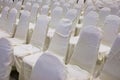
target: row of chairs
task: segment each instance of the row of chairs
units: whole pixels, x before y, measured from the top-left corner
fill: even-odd
[[[42,51],[41,46],[43,46],[46,40],[45,41],[45,36],[47,33],[46,29],[48,29],[49,20],[48,16],[42,15],[41,14],[39,18],[36,23],[36,24],[30,44],[26,45],[21,45],[21,43],[17,46],[14,47],[14,58],[15,64],[21,76],[21,78],[25,78],[25,80],[29,80],[29,76],[30,78],[32,67],[33,69],[33,75],[30,79],[34,80],[39,77],[39,79],[48,79],[45,77],[44,77],[46,73],[44,74],[44,68],[45,70],[48,69],[53,71],[57,71],[59,72],[58,70],[52,70],[49,66],[48,64],[44,64],[47,65],[43,67],[41,60],[44,60],[49,62],[49,55],[51,59],[55,59],[51,57],[57,57],[57,60],[56,59],[51,62],[53,63],[50,63],[51,67],[55,60],[59,62],[54,64],[58,64],[56,66],[61,65],[62,65],[60,69],[60,74],[63,76],[59,76],[58,74],[53,74],[58,78],[62,79],[66,77],[63,77],[67,74],[68,77],[66,78],[77,79],[84,79],[89,78],[89,76],[91,72],[93,67],[95,67],[95,63],[97,59],[98,54],[96,53],[100,52],[98,50],[100,43],[101,37],[101,33],[96,27],[90,26],[91,25],[98,26],[90,23],[91,24],[88,23],[90,21],[89,19],[87,23],[89,24],[80,29],[80,37],[75,48],[72,55],[68,54],[67,53],[66,55],[69,42],[72,24],[70,20],[65,19],[59,20],[61,21],[59,25],[56,26],[56,30],[52,39],[50,43],[49,47],[47,51],[44,51],[48,54],[42,54],[40,53],[45,53],[40,51]],[[114,24],[118,27],[119,23],[119,18],[115,16],[107,16],[106,19],[106,24],[110,24],[111,23],[111,25],[106,25],[103,27],[107,26],[111,26],[114,30]],[[25,21],[29,20],[28,16],[30,15],[27,11],[23,11],[21,15],[19,24],[22,25],[21,24],[25,25],[23,26],[24,30],[27,25],[24,24],[26,23],[30,23]],[[75,66],[67,65],[69,67],[65,68],[65,63],[64,59],[70,63],[78,66],[85,70],[86,71],[81,70]],[[89,12],[86,16],[85,15],[86,19],[88,14],[88,18],[89,18],[90,14],[96,13],[94,12]],[[70,74],[61,73],[61,69],[64,71],[68,71],[69,73]],[[22,28],[18,26],[16,27],[19,28],[18,31],[16,29],[16,33],[19,32],[24,32],[19,30]],[[42,76],[37,76],[36,71],[39,71]],[[21,21],[22,16],[23,14],[23,17],[27,16],[27,20],[23,19]],[[53,80],[52,78],[54,78],[57,80],[55,77],[55,76],[50,75],[51,73],[46,76],[53,76],[52,77],[51,80]],[[38,61],[39,66],[37,66],[36,60],[37,61]],[[40,55],[40,64],[38,59]],[[18,40],[14,39],[13,42],[15,42]],[[42,56],[44,57],[48,56],[47,57],[48,58],[42,58]],[[93,20],[93,24],[94,22],[94,18],[92,18]],[[109,30],[110,27],[106,29],[107,30]],[[41,63],[41,69],[39,68]],[[88,66],[88,61],[90,61],[89,64]],[[114,21],[114,23],[113,23],[110,21]],[[40,26],[45,26],[44,28]],[[90,53],[91,53],[91,55],[87,55]],[[55,69],[55,66],[52,68]],[[33,53],[37,53],[35,54],[31,54]],[[104,48],[103,46],[102,51]],[[111,18],[115,17],[114,18],[114,19]],[[44,35],[41,34],[45,33],[44,34]],[[74,71],[75,70],[75,74],[74,72],[73,74]],[[88,26],[90,27],[85,27]],[[115,37],[117,34],[116,32],[116,34]],[[38,34],[40,35],[35,35]],[[113,45],[112,47],[114,48]],[[86,54],[81,54],[84,53]],[[33,67],[36,66],[35,68]],[[85,18],[83,19],[85,20]],[[118,29],[117,27],[116,29]],[[105,32],[107,32],[106,30]],[[95,41],[94,39],[95,37]],[[96,44],[95,42],[96,40]],[[107,51],[109,51],[108,49]],[[25,54],[24,52],[25,50]],[[67,60],[66,58],[67,56]],[[60,62],[58,61],[60,60]],[[61,63],[62,60],[62,64]],[[117,67],[116,69],[118,69]],[[40,71],[38,70],[40,69]],[[76,71],[75,69],[77,69]],[[43,71],[41,71],[42,69]],[[35,75],[34,73],[35,71]],[[81,77],[80,75],[81,73]],[[51,77],[47,77],[49,78]],[[84,20],[85,23],[87,20],[85,22]],[[39,26],[39,29],[38,27]],[[42,38],[44,39],[41,39]],[[40,41],[41,40],[43,41]],[[39,43],[41,44],[38,44]],[[89,45],[91,46],[88,46]],[[105,49],[106,51],[106,48]],[[112,52],[112,49],[111,50]],[[35,49],[35,52],[34,51]],[[29,55],[31,56],[28,56]],[[79,74],[76,74],[77,73]],[[78,75],[80,76],[77,76]]]

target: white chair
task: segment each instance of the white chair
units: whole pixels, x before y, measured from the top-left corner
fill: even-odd
[[[32,72],[30,80],[39,80],[37,79],[42,80],[65,80],[66,76],[66,73],[65,68],[61,62],[60,62],[58,58],[55,58],[57,57],[49,54],[44,54],[40,56],[33,69]]]
[[[8,19],[6,18],[8,17],[9,7],[5,7],[5,9],[4,7],[1,13],[0,24],[0,28],[1,30],[5,30],[5,28],[7,25],[6,26],[7,22]]]
[[[8,16],[7,24],[6,25],[4,31],[0,31],[0,37],[12,37],[14,35],[15,27],[16,20],[17,14],[17,10],[14,8],[12,8],[9,13]]]
[[[30,20],[32,23],[36,22],[38,12],[39,8],[39,4],[35,3],[34,3],[31,9]]]
[[[47,5],[43,5],[40,11],[40,14],[44,15],[48,15],[49,13],[49,6]]]
[[[60,19],[62,18],[63,14],[63,9],[60,7],[55,7],[51,13],[51,20],[49,25],[51,29],[52,28],[55,29],[57,24],[58,24]]]
[[[69,9],[66,14],[65,17],[66,18],[70,19],[73,23],[75,20],[78,16],[77,10],[75,9]]]
[[[63,13],[65,16],[66,12],[70,9],[70,4],[68,3],[64,3],[62,7],[63,9]]]
[[[109,46],[111,46],[116,37],[119,32],[120,26],[120,18],[118,16],[114,15],[108,15],[105,20],[103,28],[102,27],[103,33],[103,39],[104,43],[108,45]]]
[[[32,5],[31,2],[27,2],[25,5],[24,10],[32,11],[31,10]]]
[[[96,67],[96,62],[98,57],[98,53],[100,52],[98,52],[100,44],[101,38],[102,38],[101,33],[96,27],[97,26],[87,26],[82,28],[79,36],[80,36],[77,44],[75,48],[73,53],[70,58],[69,65],[68,63],[66,70],[67,68],[68,76],[66,80],[85,80],[89,79],[92,72],[93,72],[95,65]]]
[[[14,38],[9,38],[10,41],[13,46],[22,45],[20,44],[25,44],[27,39],[27,35],[29,27],[29,21],[30,13],[27,11],[23,11],[21,15],[19,23],[18,23],[17,27]]]
[[[30,44],[22,45],[14,47],[14,53],[15,65],[20,75],[19,78],[21,80],[23,79],[23,71],[22,73],[23,69],[23,65],[22,64],[23,60],[22,59],[26,56],[31,55],[29,54],[33,54],[40,51],[43,51],[44,46],[46,38],[48,27],[49,20],[48,17],[49,16],[41,15],[38,20],[36,24],[36,26],[31,39]]]
[[[72,25],[71,27],[72,23],[67,19],[68,20],[64,19],[60,21],[60,23],[56,29],[56,31],[52,39],[49,47],[47,51],[46,52],[52,55],[55,55],[56,56],[64,63],[65,58],[67,51],[70,34],[71,30]],[[34,66],[40,55],[41,56],[43,53],[44,55],[44,52],[40,52],[26,57],[22,60],[24,61],[24,77],[26,77],[25,80],[29,80],[31,73],[32,69]]]
[[[105,8],[100,9],[99,14],[99,19],[100,17],[99,21],[99,25],[102,27],[103,27],[105,18],[109,15],[110,15],[111,11],[111,9],[107,7],[103,7]]]
[[[120,36],[119,34],[113,44],[108,56],[107,57],[106,61],[103,67],[103,71],[102,69],[101,74],[100,76],[101,80],[120,80],[120,44],[119,46],[120,42]]]
[[[3,38],[0,38],[0,80],[9,80],[10,76],[11,69],[12,69],[13,59],[13,55],[12,52],[13,54],[12,50],[13,51],[12,47],[10,43],[7,39]]]
[[[111,4],[110,6],[111,10],[111,14],[114,15],[116,15],[119,10],[119,9],[118,5],[114,4]]]
[[[97,12],[93,11],[91,11],[86,15],[84,16],[83,23],[83,28],[85,26],[92,25],[97,26],[99,20],[99,16]]]
[[[56,1],[57,2],[53,2],[50,9],[51,9],[52,12],[55,7],[59,7],[60,5],[60,3]]]
[[[16,3],[15,8],[17,9],[18,13],[17,14],[17,18],[21,17],[20,16],[22,6],[22,2],[20,1]]]

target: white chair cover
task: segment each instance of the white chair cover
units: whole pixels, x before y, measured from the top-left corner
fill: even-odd
[[[66,12],[65,18],[67,18],[71,20],[72,21],[73,21],[77,18],[77,14],[78,14],[76,9],[71,9],[69,10],[68,10],[67,14]]]
[[[62,19],[60,22],[59,26],[57,27],[56,32],[53,37],[51,42],[50,45],[49,50],[48,48],[47,53],[50,53],[52,55],[56,55],[64,64],[64,59],[66,55],[68,45],[69,39],[69,37],[72,25],[71,27],[72,24],[71,21],[70,21],[67,19]],[[42,53],[39,52],[39,53],[34,54],[26,57],[23,59],[24,63],[24,74],[25,80],[29,80],[29,78],[31,74],[32,69],[37,61],[40,55],[41,57]]]
[[[16,45],[15,39],[16,40],[15,38],[19,39],[18,41],[18,43],[20,39],[21,40],[24,41],[21,43],[26,43],[28,30],[29,28],[29,21],[30,13],[27,11],[23,11],[21,15],[20,20],[18,24],[17,29],[15,34],[14,39],[11,39],[12,45]]]
[[[44,15],[40,15],[38,19],[37,23],[32,36],[31,41],[30,43],[36,46],[37,47],[39,47],[42,51],[45,43],[45,40],[47,36],[48,26],[49,20],[48,16]]]
[[[46,53],[46,54],[41,55],[38,60],[37,63],[36,63],[34,68],[33,69],[32,73],[31,78],[30,80],[65,80],[66,79],[66,75],[65,66],[63,66],[63,65],[56,56],[51,55]]]
[[[38,10],[39,10],[39,4],[35,3],[34,3],[31,9],[30,20],[32,22],[36,22]]]
[[[101,74],[100,78],[103,80],[120,80],[120,48],[119,50],[120,46],[119,43],[120,45],[120,36],[119,34],[113,44],[109,54],[107,58],[107,60],[103,68],[102,74]]]
[[[24,45],[16,46],[14,49],[14,54],[15,64],[17,68],[17,70],[18,70],[20,75],[20,79],[23,79],[23,71],[22,73],[23,69],[23,63],[22,65],[23,61],[23,59],[26,55],[27,56],[31,54],[34,54],[35,53],[43,50],[44,45],[47,33],[48,23],[49,21],[48,16],[44,15],[41,15],[38,20],[36,24],[35,29],[32,36],[30,44],[26,45]]]
[[[4,7],[1,13],[0,24],[0,28],[4,30],[7,25],[6,26],[7,22],[7,19],[8,15],[9,7],[5,7],[5,9]]]
[[[106,45],[111,46],[117,35],[119,31],[120,27],[120,18],[118,16],[112,15],[108,15],[110,16],[107,16],[105,20],[103,30],[102,28],[103,32],[103,41]]]
[[[107,7],[103,7],[105,8],[100,9],[99,14],[99,19],[100,17],[99,22],[100,26],[103,27],[105,18],[111,13],[111,9]]]
[[[12,8],[9,13],[8,16],[8,24],[6,28],[7,33],[12,37],[15,31],[15,26],[17,15],[17,10],[14,8]]]
[[[97,26],[99,20],[99,16],[97,12],[93,11],[91,11],[86,15],[85,16],[83,20],[83,28],[85,26],[92,25]]]
[[[11,70],[13,61],[12,48],[12,46],[11,46],[9,41],[8,40],[4,38],[0,38],[0,80],[9,80]]]
[[[63,9],[60,7],[55,7],[51,13],[51,17],[50,26],[52,28],[56,28],[56,27],[58,24],[60,19],[62,18],[63,14]]]
[[[31,2],[27,2],[25,5],[24,11],[25,10],[31,11],[32,4],[31,3]]]
[[[82,29],[80,33],[80,37],[73,53],[72,58],[71,56],[70,63],[73,64],[74,64],[85,70],[89,72],[91,72],[95,66],[97,59],[98,55],[98,51],[101,39],[101,35],[100,31],[95,27],[97,26],[87,26],[83,28]]]
[[[49,11],[49,6],[48,5],[44,5],[41,9],[40,14],[44,15],[48,15]]]

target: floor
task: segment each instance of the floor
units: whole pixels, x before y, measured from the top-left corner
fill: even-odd
[[[13,70],[10,75],[10,80],[18,80],[19,73],[15,70]]]

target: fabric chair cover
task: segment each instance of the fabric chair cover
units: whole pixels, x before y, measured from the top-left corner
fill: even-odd
[[[83,22],[83,28],[85,26],[92,25],[97,26],[99,19],[99,17],[98,13],[94,11],[91,11],[84,17]]]
[[[110,14],[111,10],[111,9],[107,7],[103,7],[105,8],[100,9],[99,16],[100,20],[99,18],[99,23],[102,28],[104,24],[103,24],[106,17]]]
[[[60,7],[55,7],[51,13],[51,17],[50,26],[52,28],[56,28],[56,27],[58,24],[60,19],[62,18],[63,14],[63,9]]]
[[[89,72],[93,71],[92,70],[95,66],[97,60],[98,52],[99,47],[101,39],[101,35],[100,31],[95,27],[97,26],[87,26],[85,27],[81,30],[80,37],[74,51],[72,56],[70,60],[70,63],[73,64],[74,64],[82,68],[83,69],[88,71]]]
[[[66,75],[65,66],[63,66],[63,65],[59,60],[58,58],[52,55],[46,53],[42,55],[41,55],[38,60],[36,64],[35,63],[35,67],[34,67],[32,72],[31,79],[29,80],[65,80],[66,79]],[[50,66],[52,67],[49,67]]]
[[[31,9],[30,21],[33,22],[35,22],[37,18],[38,8],[39,10],[39,4],[35,3],[34,3]]]
[[[103,41],[106,45],[111,46],[117,35],[119,31],[120,27],[120,18],[118,16],[112,15],[108,15],[105,20],[103,30],[102,28],[103,32]]]
[[[13,57],[12,52],[13,54],[12,49],[13,51],[11,44],[10,46],[10,42],[6,39],[4,38],[0,38],[0,80],[9,80],[11,70],[13,61]]]
[[[25,10],[31,11],[32,4],[30,3],[32,2],[27,2],[24,9]]]
[[[49,11],[49,6],[48,5],[44,5],[41,9],[40,14],[44,15],[48,15]]]
[[[119,34],[113,44],[109,54],[107,58],[107,60],[103,68],[103,70],[100,77],[102,80],[120,80],[120,60],[119,62],[120,58],[120,48],[119,50],[120,46],[119,43],[120,45],[120,36]]]
[[[30,13],[27,11],[23,11],[21,15],[20,20],[17,27],[14,38],[8,39],[10,40],[12,45],[14,46],[19,45],[25,43],[26,43],[28,30],[29,28],[29,21]]]
[[[98,51],[101,39],[101,34],[99,30],[94,26],[87,26],[83,28],[82,29],[80,35],[80,37],[74,51],[69,63],[66,67],[68,73],[67,75],[67,77],[68,75],[67,80],[88,80],[90,76],[90,73],[92,73],[94,67],[95,67],[98,55]]]
[[[58,57],[64,64],[64,60],[67,52],[68,43],[69,41],[69,37],[71,30],[72,24],[70,20],[66,19],[62,19],[60,22],[59,26],[56,28],[56,31],[52,39],[48,50],[47,49],[47,53],[51,54],[52,55],[56,55],[56,57]],[[41,54],[40,52],[26,57],[23,59],[24,63],[24,74],[25,80],[29,80],[29,78],[31,74],[32,69],[34,66],[39,57],[40,56],[41,56],[43,52]]]
[[[68,10],[68,11],[65,16],[65,18],[67,18],[71,20],[72,21],[74,21],[77,17],[77,10],[75,9],[72,9]]]
[[[65,15],[70,8],[70,4],[68,3],[64,3],[63,6],[63,14]]]
[[[20,79],[24,79],[22,78],[23,76],[22,72],[23,70],[23,64],[22,66],[23,60],[22,59],[26,56],[31,55],[29,54],[34,54],[35,53],[43,50],[44,45],[47,33],[47,30],[49,21],[48,16],[44,15],[41,15],[38,20],[35,27],[31,40],[30,44],[26,45],[24,45],[16,46],[14,49],[14,54],[15,64],[17,68],[17,71],[18,69],[20,76],[21,74],[20,78],[21,77]]]
[[[9,33],[11,37],[12,37],[15,31],[15,26],[17,15],[17,10],[14,8],[12,8],[9,13],[8,16],[8,24],[6,28],[8,29],[6,29],[7,33]]]
[[[7,19],[9,8],[10,7],[7,7],[3,8],[3,9],[1,13],[0,24],[0,29],[1,29],[5,30],[5,28],[7,25],[6,24],[8,23],[6,23],[8,19]]]

